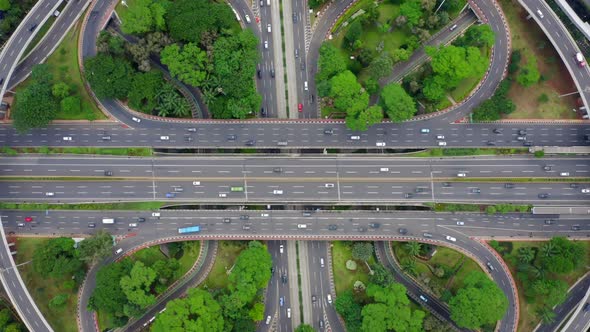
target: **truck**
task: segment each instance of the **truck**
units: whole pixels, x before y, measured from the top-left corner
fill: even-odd
[[[585,66],[585,60],[583,54],[579,52],[577,52],[575,56],[575,58],[579,66],[581,67]]]
[[[178,228],[178,233],[180,234],[184,234],[191,233],[200,232],[200,226],[188,226],[190,227],[186,227]]]
[[[116,221],[112,218],[103,218],[102,221],[103,224],[114,224],[115,222]]]

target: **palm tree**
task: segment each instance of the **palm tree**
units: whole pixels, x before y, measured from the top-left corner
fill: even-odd
[[[525,263],[530,263],[534,258],[534,251],[532,247],[522,247],[518,249],[518,257],[520,262]]]
[[[556,314],[549,307],[545,306],[544,306],[537,310],[537,314],[542,318],[543,323],[548,324],[554,322]]]
[[[175,107],[172,111],[173,115],[177,117],[185,117],[189,115],[190,113],[190,106],[187,101],[183,98],[177,95],[178,99],[177,98],[176,103]]]
[[[551,257],[557,254],[558,253],[554,243],[550,242],[546,242],[541,248],[541,253],[543,257]]]
[[[411,275],[416,276],[417,274],[416,264],[415,260],[406,258],[401,263],[402,270]]]
[[[419,255],[422,245],[422,244],[415,241],[413,241],[406,243],[404,246],[408,254],[409,255],[413,257]]]

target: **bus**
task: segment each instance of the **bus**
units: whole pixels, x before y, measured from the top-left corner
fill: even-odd
[[[188,227],[178,228],[178,233],[181,234],[191,233],[200,232],[200,226],[190,226]]]
[[[236,187],[231,187],[231,192],[242,192],[244,191],[244,187],[240,186],[234,186]]]
[[[103,224],[114,224],[115,222],[116,221],[112,218],[103,218],[102,221]]]

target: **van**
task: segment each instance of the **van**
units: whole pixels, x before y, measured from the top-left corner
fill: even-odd
[[[560,176],[565,177],[569,176],[569,172],[562,172],[561,171]]]
[[[298,224],[298,226],[296,226],[300,229],[304,229],[308,227],[307,226],[306,224]]]
[[[327,300],[329,304],[332,304],[332,299],[331,294],[327,294]]]
[[[306,80],[304,83],[304,90],[307,91],[308,91],[308,83]]]
[[[320,265],[323,269],[324,265],[324,259],[322,258],[320,258]]]
[[[120,248],[116,250],[115,254],[117,254],[117,255],[123,252],[123,250],[124,249]]]
[[[291,308],[287,308],[287,318],[291,318]]]
[[[152,215],[152,217],[160,217],[160,212],[153,212]]]

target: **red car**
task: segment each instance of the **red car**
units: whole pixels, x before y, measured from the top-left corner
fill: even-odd
[[[300,102],[298,105],[298,111],[301,112],[302,112],[303,106]]]
[[[33,218],[31,217],[25,217],[25,222],[32,222],[33,220]]]

